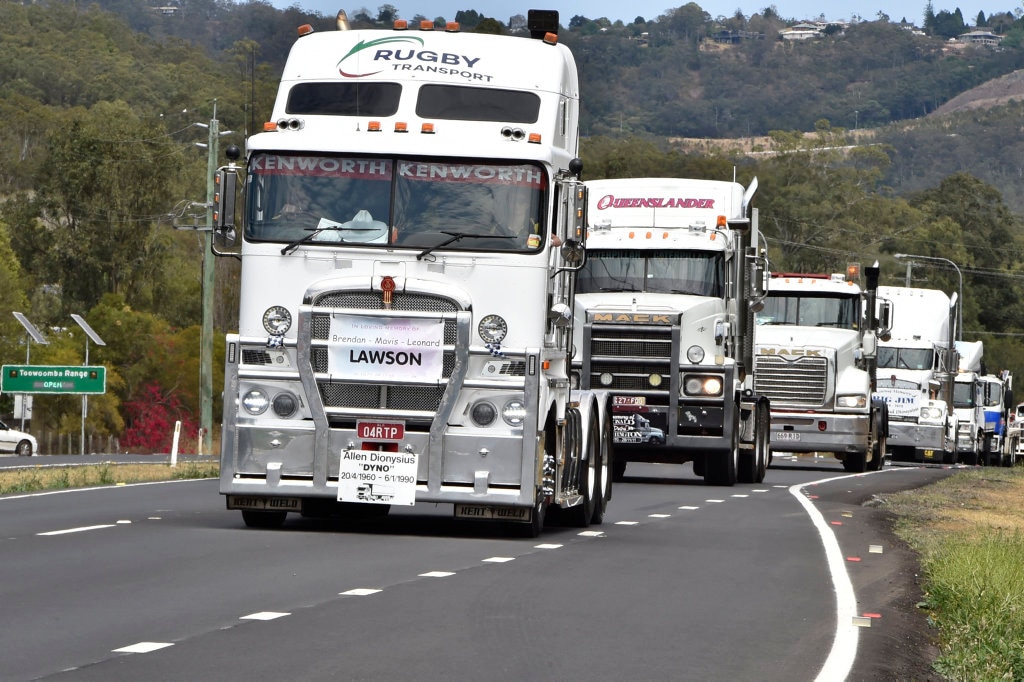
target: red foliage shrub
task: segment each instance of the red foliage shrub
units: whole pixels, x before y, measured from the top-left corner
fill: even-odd
[[[138,453],[170,453],[173,441],[175,421],[182,421],[179,439],[179,452],[187,451],[186,444],[191,443],[192,452],[195,447],[197,425],[190,411],[182,405],[178,397],[174,393],[165,394],[157,383],[151,383],[142,387],[136,398],[124,404],[126,427],[121,444],[130,451]]]

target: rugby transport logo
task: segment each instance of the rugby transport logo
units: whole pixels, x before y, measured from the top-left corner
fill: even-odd
[[[423,39],[415,36],[407,37],[388,37],[367,41],[361,41],[351,48],[347,54],[338,62],[337,67],[341,75],[350,78],[360,78],[374,75],[381,72],[384,68],[374,71],[360,74],[347,72],[344,66],[345,62],[357,54],[365,50],[377,48],[383,45],[396,43],[401,44],[410,44],[414,46],[422,47],[424,43]]]
[[[462,54],[425,49],[425,39],[415,36],[390,36],[372,40],[358,42],[336,65],[341,76],[348,78],[366,78],[388,70],[404,72],[408,71],[430,73],[461,79],[484,82],[491,82],[494,76],[477,72],[476,67],[481,58]],[[361,61],[373,65],[358,68],[374,69],[361,73],[356,73],[356,64]]]

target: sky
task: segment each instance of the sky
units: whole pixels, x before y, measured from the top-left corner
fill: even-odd
[[[344,9],[351,16],[364,7],[374,16],[378,7],[388,3],[396,8],[400,17],[408,19],[420,14],[429,18],[442,17],[453,20],[457,11],[471,9],[506,23],[511,15],[524,14],[531,8],[559,10],[561,24],[566,25],[573,16],[580,15],[592,19],[604,17],[630,23],[638,16],[650,21],[672,9],[687,4],[688,0],[633,0],[629,2],[616,2],[612,0],[538,0],[521,4],[498,0],[369,0],[362,4],[351,4],[353,0],[342,0],[340,5],[333,0],[271,0],[275,7],[284,8],[294,5],[329,16],[335,15],[338,9]],[[828,20],[850,20],[855,17],[865,20],[875,20],[881,10],[896,22],[905,18],[916,25],[921,26],[927,0],[757,0],[695,0],[698,5],[712,16],[732,16],[738,8],[748,17],[772,4],[783,19],[815,19],[822,15]],[[931,0],[934,12],[961,10],[966,24],[973,25],[980,10],[987,14],[1011,10],[1018,5],[1014,2],[998,1],[992,6],[985,6],[975,0],[966,3],[955,0]]]

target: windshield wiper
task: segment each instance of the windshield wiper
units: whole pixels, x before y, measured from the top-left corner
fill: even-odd
[[[345,223],[329,223],[331,224],[321,225],[314,228],[307,228],[310,232],[299,239],[288,244],[281,249],[281,254],[285,255],[294,250],[299,246],[310,241],[325,231],[336,231],[340,232],[364,230],[368,228],[360,225],[353,225]]]
[[[417,260],[421,260],[431,253],[435,250],[456,242],[464,238],[483,238],[506,239],[515,239],[515,235],[504,235],[476,234],[442,230],[441,234],[449,235],[449,238],[436,245],[425,248],[417,255]]]
[[[620,287],[601,287],[599,290],[603,292],[637,292],[641,291],[640,289],[629,285],[624,285]]]

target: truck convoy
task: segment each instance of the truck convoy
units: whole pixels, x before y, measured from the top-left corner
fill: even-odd
[[[983,403],[984,423],[983,463],[992,466],[1014,466],[1016,458],[1016,452],[1006,446],[1008,423],[1008,410],[1013,408],[1012,375],[1007,369],[997,375],[987,374],[980,378],[982,405]]]
[[[611,423],[602,391],[570,388],[570,360],[576,275],[584,260],[587,200],[578,153],[579,84],[573,54],[557,40],[557,12],[530,11],[530,38],[460,33],[455,23],[437,32],[430,21],[411,31],[399,20],[393,30],[315,32],[305,26],[289,53],[270,122],[246,143],[245,168],[221,168],[215,250],[241,259],[239,331],[227,336],[220,492],[249,526],[278,526],[290,512],[316,516],[386,514],[389,504],[448,503],[457,518],[511,521],[532,536],[540,532],[550,507],[561,520],[583,526],[601,521],[610,495]],[[244,218],[239,242],[234,241],[233,183],[238,171],[244,174]]]
[[[954,463],[956,449],[957,420],[952,408],[953,379],[957,366],[953,337],[956,303],[956,293],[952,299],[940,290],[882,286],[878,290],[878,298],[891,303],[893,321],[889,337],[880,341],[878,349],[878,375],[877,390],[888,406],[889,420],[888,448],[894,461]]]
[[[867,287],[863,292],[857,283],[843,275],[772,273],[763,307],[756,315],[755,391],[770,398],[772,411],[771,447],[774,452],[832,452],[848,472],[879,470],[884,464],[889,415],[884,401],[875,396],[877,339],[888,334],[891,307],[884,301],[879,315],[875,312],[879,270],[876,265],[866,269]]]
[[[693,463],[693,471],[709,484],[729,486],[763,480],[769,461],[770,413],[768,399],[754,391],[752,305],[763,297],[764,260],[757,255],[757,212],[751,206],[756,180],[747,189],[735,182],[692,179],[636,178],[587,181],[590,197],[586,263],[578,276],[575,306],[574,370],[583,389],[611,391],[615,446],[614,478],[622,479],[628,462]]]

